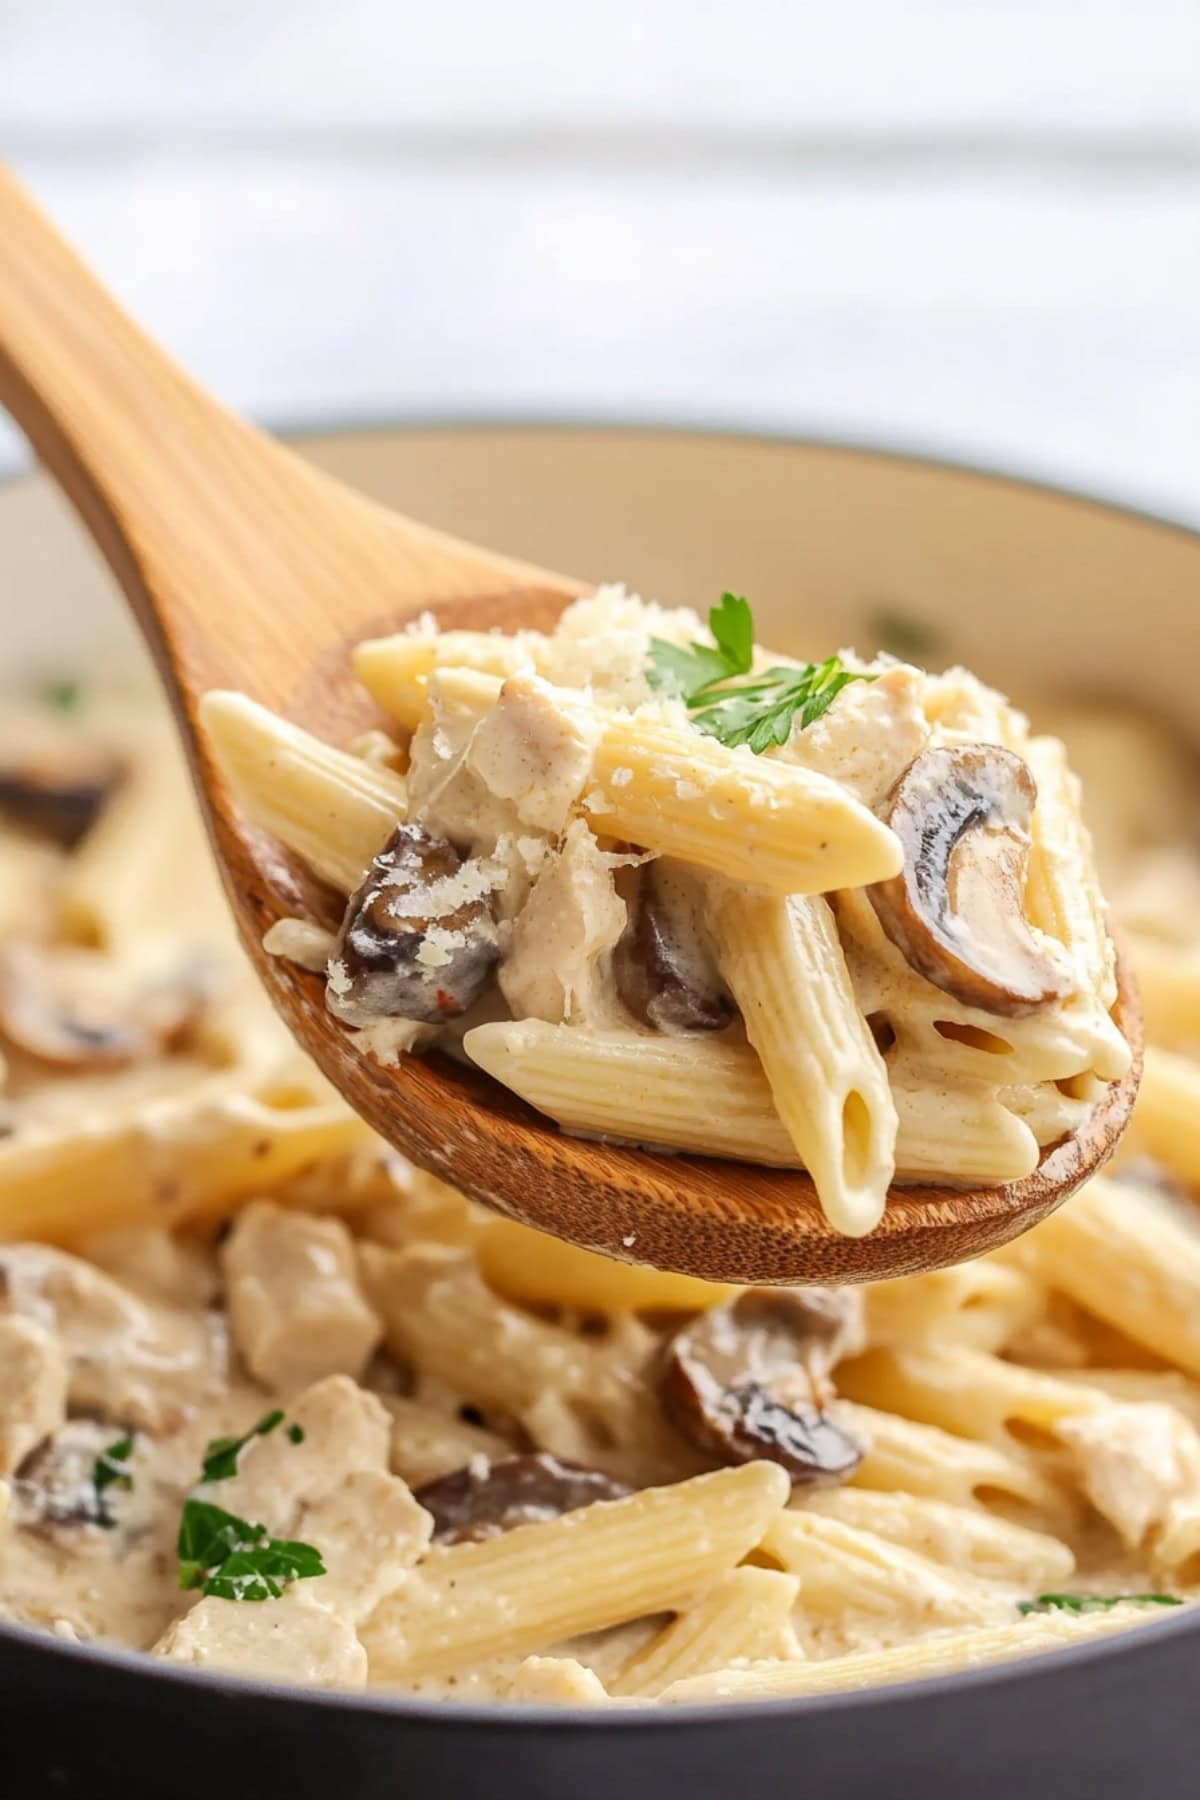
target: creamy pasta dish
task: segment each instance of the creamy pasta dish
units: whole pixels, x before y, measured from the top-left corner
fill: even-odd
[[[340,1688],[599,1708],[824,1693],[975,1665],[1133,1626],[1200,1597],[1200,789],[1189,753],[1144,722],[1093,710],[1054,720],[1088,781],[1101,864],[1142,980],[1151,1045],[1136,1119],[1118,1164],[1014,1245],[963,1267],[861,1289],[732,1289],[599,1257],[487,1214],[392,1155],[329,1089],[276,1021],[232,938],[168,723],[155,702],[67,686],[0,705],[0,1621],[200,1668]],[[209,722],[255,811],[353,904],[337,942],[298,921],[276,947],[329,968],[330,1002],[372,1055],[395,1054],[446,1013],[470,1021],[462,1048],[569,1128],[807,1163],[838,1222],[862,1230],[896,1169],[1000,1181],[1026,1168],[1124,1064],[1103,915],[1064,752],[969,677],[865,665],[809,724],[761,757],[702,734],[642,690],[648,634],[688,654],[696,626],[610,596],[573,610],[554,640],[452,642],[430,630],[362,651],[362,674],[406,731],[332,750],[235,699],[212,704]],[[898,889],[897,841],[928,837],[927,886]],[[519,745],[551,745],[526,789]],[[699,884],[715,938],[691,929]],[[819,834],[802,825],[809,799],[825,807]],[[807,1011],[784,1042],[785,998]],[[838,1133],[862,1140],[853,1178]],[[827,1082],[834,1117],[808,1114]]]
[[[856,1237],[876,1227],[894,1181],[981,1187],[1029,1176],[1045,1148],[1076,1130],[1132,1057],[1115,1022],[1116,962],[1074,781],[1058,739],[1033,736],[1024,717],[962,669],[936,677],[891,658],[782,662],[756,647],[748,602],[730,593],[701,621],[607,588],[568,607],[553,634],[440,631],[433,619],[357,649],[356,672],[391,724],[348,751],[325,745],[238,694],[209,694],[201,717],[245,812],[348,900],[339,930],[288,918],[268,932],[266,948],[326,974],[326,1005],[369,1055],[386,1062],[441,1040],[573,1133],[807,1170],[831,1225]]]

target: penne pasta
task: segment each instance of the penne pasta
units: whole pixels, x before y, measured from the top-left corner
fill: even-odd
[[[791,1575],[756,1567],[738,1567],[706,1589],[621,1670],[609,1689],[615,1697],[654,1698],[672,1683],[735,1664],[792,1658],[802,1655],[791,1621],[800,1585]]]
[[[1015,1623],[941,1635],[915,1643],[817,1661],[797,1661],[749,1670],[731,1670],[678,1683],[658,1697],[666,1704],[697,1705],[715,1702],[789,1698],[847,1691],[928,1678],[1025,1656],[1034,1656],[1117,1633],[1146,1622],[1146,1609],[1131,1605],[1081,1616],[1051,1612]]]
[[[521,1654],[631,1619],[682,1607],[696,1592],[738,1563],[760,1540],[769,1521],[785,1504],[790,1486],[781,1469],[760,1463],[697,1477],[671,1487],[648,1489],[627,1499],[586,1508],[551,1523],[526,1525],[490,1541],[432,1550],[399,1593],[385,1600],[362,1630],[373,1680],[388,1681],[445,1671],[501,1653]]]
[[[384,844],[407,808],[404,778],[387,769],[346,752],[334,750],[258,704],[234,693],[214,692],[203,697],[200,718],[222,768],[247,816],[303,859],[315,873],[345,894],[356,888],[373,856]]]
[[[883,1060],[855,1001],[832,914],[823,899],[773,899],[714,882],[707,887],[719,965],[743,1016],[747,1035],[761,1062],[777,1112],[804,1166],[808,1169],[829,1222],[848,1235],[863,1235],[879,1222],[896,1166],[897,1114]]]
[[[655,1037],[627,1031],[579,1031],[534,1020],[477,1025],[463,1036],[463,1049],[481,1068],[572,1132],[710,1155],[736,1158],[745,1142],[755,1142],[758,1161],[773,1167],[801,1167],[801,1160],[776,1111],[770,1089],[754,1049],[733,1037]],[[1039,1149],[1027,1126],[987,1094],[976,1094],[952,1109],[925,1095],[905,1090],[892,1093],[898,1116],[896,1171],[902,1180],[932,1175],[945,1153],[946,1132],[953,1131],[956,1162],[966,1178],[1012,1180],[1036,1167]]]

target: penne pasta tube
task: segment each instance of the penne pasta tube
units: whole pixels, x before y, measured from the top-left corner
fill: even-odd
[[[1063,1515],[1062,1493],[1020,1446],[998,1447],[869,1405],[838,1399],[838,1415],[866,1448],[863,1460],[849,1481],[851,1486],[877,1492],[921,1495],[960,1507],[1013,1512],[1059,1524]]]
[[[583,721],[594,738],[591,771],[581,804],[593,830],[702,868],[783,893],[815,893],[872,882],[899,873],[903,858],[896,835],[839,784],[801,766],[728,748],[685,725],[670,724],[649,713],[625,713],[589,707],[577,692],[546,688],[557,711]],[[496,703],[503,683],[497,678],[466,669],[439,667],[430,682],[431,700],[449,709],[459,723],[473,714],[481,719]]]
[[[1187,948],[1141,933],[1129,936],[1131,956],[1137,979],[1146,1031],[1151,1043],[1172,1050],[1200,1049],[1200,947]]]
[[[761,1553],[798,1578],[804,1615],[813,1621],[836,1621],[849,1615],[872,1616],[901,1624],[984,1625],[996,1617],[996,1596],[983,1581],[960,1570],[950,1570],[896,1541],[820,1513],[788,1510],[771,1520],[760,1547]]]
[[[1187,1184],[1200,1188],[1200,1064],[1175,1052],[1150,1044],[1146,1049],[1143,1077],[1135,1108],[1131,1138]]]
[[[746,1670],[731,1670],[678,1682],[658,1697],[664,1704],[708,1704],[712,1702],[786,1698],[848,1691],[924,1679],[1025,1656],[1032,1656],[1110,1635],[1146,1623],[1147,1609],[1128,1605],[1081,1616],[1051,1611],[1014,1622],[934,1636],[905,1645],[819,1660],[796,1661]]]
[[[621,1697],[652,1698],[674,1682],[735,1665],[802,1655],[791,1621],[800,1585],[793,1576],[764,1568],[743,1566],[730,1572],[701,1594],[643,1650],[634,1655],[610,1684],[610,1694]]]
[[[752,1143],[756,1162],[775,1167],[802,1167],[802,1162],[778,1115],[759,1057],[749,1045],[731,1036],[674,1037],[625,1031],[584,1031],[531,1019],[475,1026],[463,1036],[463,1048],[477,1065],[571,1132],[740,1160]],[[897,1174],[902,1180],[936,1175],[951,1161],[960,1180],[1007,1181],[1028,1173],[1038,1163],[1038,1144],[1026,1125],[986,1092],[970,1092],[951,1101],[906,1088],[891,1095],[898,1115]]]
[[[1047,1284],[1178,1367],[1200,1378],[1200,1233],[1161,1196],[1100,1176],[1013,1247],[1012,1255]]]
[[[200,718],[217,760],[248,818],[299,856],[314,873],[345,894],[354,890],[371,860],[406,813],[406,788],[403,778],[379,764],[333,748],[240,694],[213,690],[201,700]]]
[[[740,1009],[748,1037],[760,1059],[777,1112],[814,1183],[825,1214],[836,1229],[857,1237],[878,1224],[896,1168],[897,1114],[883,1060],[856,1002],[832,912],[824,899],[778,898],[715,881],[708,883],[709,917],[721,970]]]
[[[1030,1593],[1060,1588],[1075,1570],[1075,1557],[1068,1546],[1049,1534],[1033,1530],[977,1508],[952,1504],[928,1496],[845,1487],[814,1492],[803,1497],[801,1510],[835,1520],[916,1553],[940,1567],[957,1570],[985,1581],[1012,1583]]]
[[[173,1228],[219,1217],[242,1202],[283,1183],[325,1157],[332,1158],[370,1142],[372,1133],[333,1093],[304,1098],[293,1085],[274,1103],[269,1092],[248,1092],[244,1078],[221,1075],[195,1085],[184,1094],[156,1099],[126,1118],[101,1117],[70,1127],[0,1142],[0,1239],[34,1238],[63,1246],[112,1226],[149,1223]]]
[[[361,1630],[373,1680],[385,1682],[448,1671],[501,1654],[519,1655],[629,1620],[685,1606],[694,1594],[733,1567],[760,1541],[770,1520],[785,1505],[791,1486],[783,1470],[770,1463],[751,1463],[571,1512],[551,1522],[521,1526],[489,1541],[433,1549],[398,1592],[384,1600]]]
[[[362,642],[355,648],[352,659],[355,675],[379,706],[408,731],[415,731],[429,706],[428,679],[438,668],[455,667],[502,679],[516,673],[546,673],[550,641],[540,632],[523,631],[511,636],[499,633],[449,629],[435,634],[411,631]]]

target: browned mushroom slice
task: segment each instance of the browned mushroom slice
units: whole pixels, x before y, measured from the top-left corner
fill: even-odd
[[[483,1540],[524,1524],[550,1520],[599,1501],[623,1499],[632,1489],[602,1473],[568,1463],[546,1453],[514,1455],[492,1463],[478,1457],[463,1468],[418,1487],[414,1497],[434,1517],[434,1542],[449,1543]]]
[[[1004,1016],[1019,1017],[1043,1008],[1069,991],[1065,976],[1034,937],[1024,909],[1025,881],[1031,845],[1030,824],[1037,796],[1035,779],[1024,761],[1006,748],[982,743],[926,750],[911,763],[890,795],[882,815],[903,843],[905,865],[900,876],[867,889],[882,927],[915,971],[965,1004]]]
[[[686,879],[676,880],[669,866],[656,861],[641,869],[628,902],[629,922],[614,952],[613,969],[619,998],[634,1018],[656,1030],[674,1034],[718,1030],[731,1023],[735,1008],[704,942],[702,932],[693,915]]]
[[[109,1529],[115,1522],[114,1496],[112,1490],[96,1486],[96,1465],[114,1443],[114,1428],[110,1424],[81,1418],[67,1422],[28,1454],[13,1478],[14,1516],[17,1525],[37,1531],[49,1531],[56,1527],[94,1525]]]
[[[772,1460],[786,1469],[796,1484],[822,1484],[846,1479],[860,1463],[863,1450],[826,1411],[833,1394],[828,1371],[843,1354],[861,1347],[861,1299],[847,1289],[754,1289],[697,1317],[676,1334],[668,1347],[659,1390],[665,1413],[691,1442],[726,1461]]]
[[[416,826],[400,825],[373,861],[363,882],[351,898],[330,964],[330,1008],[354,1024],[385,1017],[432,1024],[462,1014],[479,994],[500,954],[491,904],[491,879],[475,861],[463,861],[452,845]]]
[[[132,979],[103,955],[89,950],[17,943],[0,950],[0,1037],[43,1063],[66,1069],[117,1067],[152,1057],[171,1047],[198,1017],[212,993],[211,971],[201,958],[159,975]]]
[[[121,766],[107,753],[85,745],[61,745],[41,760],[16,766],[0,766],[0,816],[71,849],[88,833],[122,776]]]

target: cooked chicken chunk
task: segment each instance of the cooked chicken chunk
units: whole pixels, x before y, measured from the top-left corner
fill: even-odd
[[[221,1482],[212,1495],[222,1507],[247,1519],[263,1523],[279,1536],[294,1536],[303,1507],[313,1508],[334,1492],[349,1475],[362,1470],[387,1471],[392,1421],[382,1402],[342,1374],[326,1378],[301,1395],[288,1412],[288,1428],[252,1438],[240,1454],[235,1477]]]
[[[173,1430],[199,1406],[219,1396],[225,1386],[224,1345],[208,1314],[145,1301],[82,1259],[44,1245],[25,1243],[0,1245],[0,1316],[26,1318],[56,1334],[68,1360],[68,1406],[113,1422],[158,1433]]]
[[[382,1325],[365,1300],[359,1285],[353,1240],[339,1219],[294,1212],[268,1201],[257,1201],[241,1214],[222,1252],[234,1341],[254,1376],[278,1393],[291,1393],[332,1374],[360,1377],[381,1336]]]
[[[285,1679],[317,1687],[364,1687],[367,1675],[367,1658],[351,1624],[314,1600],[306,1591],[297,1588],[275,1600],[251,1605],[207,1596],[171,1626],[154,1647],[154,1653],[167,1659],[269,1680]]]

